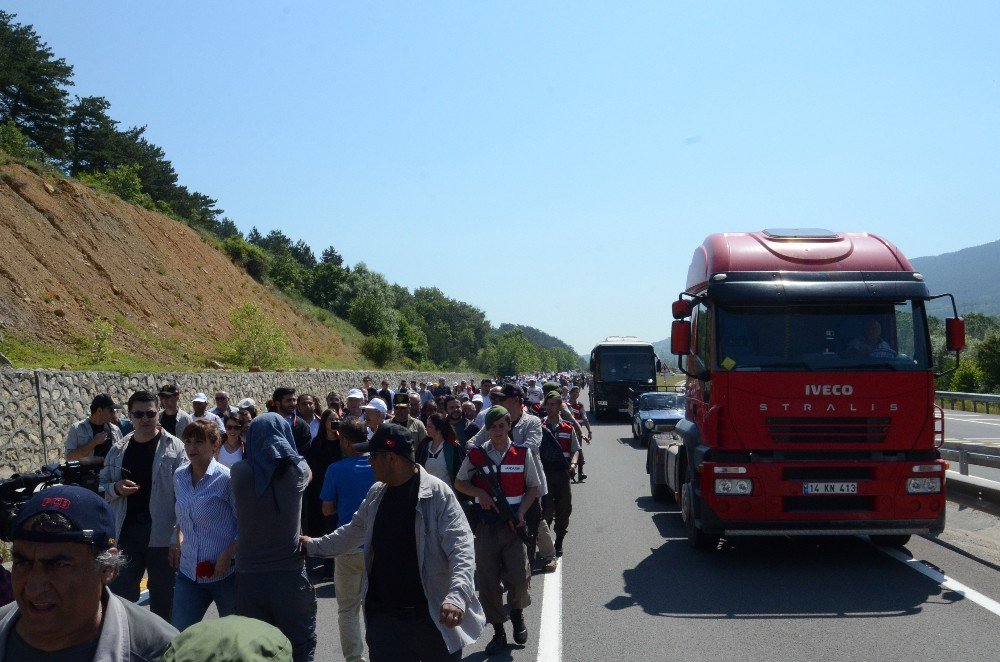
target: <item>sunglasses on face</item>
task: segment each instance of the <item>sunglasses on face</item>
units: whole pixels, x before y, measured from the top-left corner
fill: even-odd
[[[144,417],[150,419],[154,418],[158,415],[158,411],[150,411],[140,412],[130,412],[130,416],[138,420]]]
[[[240,431],[243,427],[239,425],[227,425],[226,428],[227,431]]]

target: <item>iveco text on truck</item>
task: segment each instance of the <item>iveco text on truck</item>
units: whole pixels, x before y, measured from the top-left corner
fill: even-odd
[[[684,290],[673,305],[671,348],[687,377],[685,418],[678,423],[679,442],[657,434],[648,449],[647,469],[654,498],[677,497],[690,544],[701,549],[714,548],[721,536],[869,534],[877,544],[903,545],[911,535],[942,532],[945,518],[945,465],[937,451],[944,438],[942,411],[934,404],[934,375],[925,301],[949,296],[956,314],[945,323],[947,350],[958,352],[964,348],[964,326],[950,294],[931,296],[922,277],[894,245],[874,234],[784,229],[710,235],[695,252]]]

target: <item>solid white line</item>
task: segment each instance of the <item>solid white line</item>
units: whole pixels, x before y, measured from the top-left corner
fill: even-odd
[[[956,592],[986,609],[996,615],[1000,617],[1000,603],[972,589],[928,566],[918,560],[908,556],[898,549],[876,546],[881,551],[926,576],[943,587]]]
[[[562,657],[562,599],[561,576],[564,559],[560,558],[555,571],[544,575],[540,628],[538,644],[538,662],[561,662]]]

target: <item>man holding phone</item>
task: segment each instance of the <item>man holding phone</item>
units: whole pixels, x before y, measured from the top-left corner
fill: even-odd
[[[139,600],[141,578],[147,572],[151,611],[170,622],[173,597],[174,573],[168,559],[168,548],[172,539],[176,522],[173,474],[186,460],[183,442],[161,428],[158,419],[157,396],[147,391],[137,391],[128,399],[128,414],[136,429],[110,447],[99,479],[115,517],[115,537],[118,549],[126,555],[128,562],[109,586],[112,592],[135,603]]]

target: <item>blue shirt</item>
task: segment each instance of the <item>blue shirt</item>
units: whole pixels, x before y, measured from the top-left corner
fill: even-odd
[[[337,528],[349,522],[366,496],[372,485],[376,482],[373,471],[370,465],[368,456],[356,456],[346,458],[329,466],[326,472],[322,489],[319,495],[322,501],[336,502],[338,519]]]
[[[235,504],[231,487],[229,468],[214,459],[210,463],[205,474],[196,485],[192,485],[191,465],[187,463],[174,473],[175,505],[177,521],[182,533],[180,572],[192,580],[204,583],[209,580],[196,578],[196,565],[202,561],[210,561],[214,563],[222,551],[236,540],[237,529]],[[234,563],[229,572],[235,569]]]

